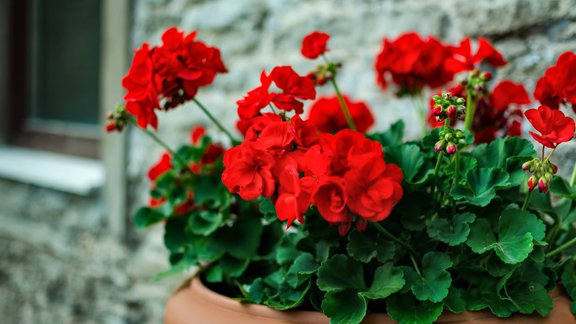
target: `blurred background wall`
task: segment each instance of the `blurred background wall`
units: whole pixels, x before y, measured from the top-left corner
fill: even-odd
[[[366,100],[378,117],[374,130],[382,130],[398,118],[407,120],[407,137],[419,136],[418,116],[408,99],[399,99],[378,89],[372,67],[383,37],[394,37],[403,32],[412,31],[433,35],[455,45],[464,36],[486,36],[501,50],[510,63],[495,76],[525,83],[530,93],[536,81],[563,51],[576,49],[576,0],[403,0],[359,1],[351,0],[315,1],[293,0],[132,0],[0,0],[0,135],[0,255],[0,311],[3,323],[160,323],[164,302],[186,274],[159,282],[151,281],[152,276],[168,267],[162,244],[162,229],[158,227],[140,232],[133,231],[129,215],[138,205],[146,203],[148,184],[144,173],[163,151],[134,129],[126,135],[104,135],[102,129],[103,115],[122,99],[120,80],[128,68],[132,53],[142,42],[159,43],[161,34],[167,27],[176,26],[186,31],[197,30],[199,39],[220,48],[230,73],[218,76],[212,87],[201,89],[197,97],[230,129],[236,118],[235,101],[258,83],[260,70],[290,64],[303,75],[316,64],[301,57],[299,51],[302,37],[314,29],[331,33],[329,56],[344,63],[339,82],[342,90],[353,98]],[[210,125],[194,106],[185,106],[160,116],[160,135],[174,146],[188,141],[188,132],[194,124]],[[558,157],[563,165],[576,160],[575,146],[564,145]]]

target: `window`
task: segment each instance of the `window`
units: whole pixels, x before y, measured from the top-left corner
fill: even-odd
[[[14,0],[12,4],[11,21],[11,47],[10,78],[13,82],[9,94],[10,126],[7,134],[8,144],[93,158],[98,156],[98,139],[101,133],[99,128],[100,88],[101,16],[101,0],[34,0],[20,1]]]

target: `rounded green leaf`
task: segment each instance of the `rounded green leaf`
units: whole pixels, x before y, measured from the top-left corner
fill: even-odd
[[[195,234],[206,236],[212,234],[215,230],[219,228],[222,223],[223,217],[221,213],[217,211],[203,210],[196,210],[189,219],[188,223],[187,230]]]
[[[450,268],[452,266],[452,262],[447,255],[439,252],[427,252],[422,259],[422,273],[416,281],[412,285],[412,291],[418,300],[425,301],[440,302],[446,298],[452,281],[450,274],[446,269]]]
[[[393,267],[392,263],[387,263],[376,269],[373,282],[369,289],[365,292],[361,292],[360,295],[370,299],[383,299],[398,291],[403,288],[405,281],[403,278],[403,273],[401,269]]]
[[[480,168],[468,172],[465,185],[460,184],[453,187],[450,192],[451,196],[457,200],[465,200],[471,204],[483,207],[487,206],[496,195],[496,189],[508,187],[510,184],[508,180],[510,176],[505,170],[498,168]]]
[[[325,315],[327,315],[330,319],[330,324],[349,324],[360,323],[366,314],[367,306],[366,300],[362,297],[355,293],[351,293],[342,291],[340,292],[328,292],[325,296],[322,302],[322,309]]]
[[[319,267],[318,274],[317,284],[320,289],[327,292],[336,291],[341,291],[345,290],[350,291],[357,292],[366,290],[366,286],[362,263],[354,260],[344,255],[338,254],[325,262]]]
[[[434,303],[426,301],[418,301],[410,294],[396,294],[387,299],[386,304],[386,311],[392,318],[400,324],[430,324],[436,321],[443,311],[443,303]]]
[[[455,214],[451,222],[446,219],[435,219],[428,227],[428,234],[431,238],[435,238],[451,246],[455,246],[464,242],[465,242],[468,237],[470,230],[470,223],[474,222],[476,216],[471,213],[464,213],[462,214]]]

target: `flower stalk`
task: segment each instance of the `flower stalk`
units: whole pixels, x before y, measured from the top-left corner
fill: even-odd
[[[553,256],[559,253],[575,244],[576,244],[576,237],[572,239],[554,250],[546,254],[545,257],[548,258]]]
[[[200,108],[215,125],[227,136],[232,144],[233,145],[237,145],[235,144],[240,142],[239,141],[233,137],[229,131],[214,117],[202,103],[195,98],[193,98],[194,103]]]
[[[472,93],[468,91],[466,102],[465,124],[465,129],[472,133],[473,133],[473,126],[474,118],[476,107],[476,103],[475,98]]]
[[[137,123],[134,119],[135,118],[128,118],[129,122],[131,123],[144,133],[155,142],[161,146],[163,148],[172,156],[185,166],[189,163],[185,160],[179,155],[167,144],[161,139],[153,132],[147,129],[139,127]]]

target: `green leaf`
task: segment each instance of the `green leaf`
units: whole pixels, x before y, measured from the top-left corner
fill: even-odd
[[[181,260],[174,264],[167,270],[163,272],[156,274],[153,279],[155,281],[159,281],[187,270],[196,265],[197,265],[197,261],[194,257],[189,255],[185,255]]]
[[[209,202],[214,201],[218,201],[221,197],[219,189],[222,187],[220,185],[221,181],[219,177],[212,175],[200,175],[195,178],[194,191],[194,199],[197,205],[202,205]]]
[[[223,269],[219,265],[216,265],[212,266],[206,271],[205,276],[207,282],[214,283],[222,282],[223,278]]]
[[[216,231],[214,242],[217,246],[223,249],[236,258],[241,259],[251,258],[255,256],[259,247],[262,230],[261,220],[256,217],[240,217],[231,227],[223,227]]]
[[[439,317],[443,310],[443,303],[433,303],[426,301],[419,301],[409,294],[395,294],[386,300],[386,311],[392,318],[400,324],[426,324],[435,322]]]
[[[504,138],[499,138],[487,144],[481,144],[475,147],[471,154],[477,158],[480,167],[487,168],[499,168],[506,169],[506,164],[510,159],[527,158],[534,157],[536,154],[534,147],[530,141],[517,137],[508,137]]]
[[[281,265],[292,264],[297,257],[299,256],[300,252],[296,248],[295,243],[290,239],[295,235],[287,235],[283,237],[279,245],[276,250],[276,262]]]
[[[164,243],[167,249],[171,252],[175,252],[182,251],[185,245],[191,242],[191,235],[185,231],[186,228],[187,218],[182,216],[180,217],[173,217],[168,219],[165,226]]]
[[[223,274],[227,277],[238,277],[242,275],[247,268],[249,264],[250,260],[248,259],[239,259],[226,255],[220,259],[220,267],[222,268]]]
[[[471,232],[466,242],[467,245],[471,248],[473,252],[481,254],[491,249],[493,244],[497,241],[495,236],[487,220],[483,219],[478,219],[471,227]]]
[[[325,315],[327,315],[330,319],[330,324],[347,324],[360,323],[366,314],[367,307],[366,300],[356,294],[343,291],[338,292],[328,292],[325,296],[322,302],[322,309]]]
[[[552,299],[542,284],[532,284],[528,285],[523,283],[518,285],[509,291],[509,296],[517,307],[519,312],[525,314],[532,314],[535,310],[542,316],[548,316],[553,307],[553,303]]]
[[[142,207],[136,211],[133,217],[133,221],[137,229],[141,229],[157,223],[165,219],[164,215],[158,212],[154,209],[147,207]]]
[[[418,275],[419,278],[413,283],[411,289],[417,299],[423,301],[440,302],[447,297],[449,288],[452,282],[450,274],[446,269],[450,268],[452,266],[452,262],[448,256],[439,252],[427,252],[422,259],[422,275]]]
[[[392,263],[387,263],[376,269],[373,282],[369,289],[365,292],[360,293],[361,296],[371,299],[383,299],[398,291],[403,288],[405,282],[403,278],[403,272],[398,268],[393,267]]]
[[[415,179],[423,165],[425,161],[418,145],[414,144],[404,144],[385,148],[386,162],[398,165],[402,169],[404,180],[408,183],[414,183]]]
[[[319,263],[315,260],[313,255],[309,253],[303,253],[297,257],[292,265],[289,269],[288,273],[299,274],[311,274],[317,271],[319,267]]]
[[[264,219],[269,222],[272,222],[277,220],[277,216],[275,207],[271,200],[267,198],[263,198],[259,204],[259,206],[260,212],[264,215]]]
[[[454,313],[460,313],[466,310],[466,302],[463,297],[463,290],[451,286],[449,289],[449,293],[445,300],[445,305],[447,309]]]
[[[469,224],[473,222],[477,217],[471,213],[455,214],[451,223],[446,219],[435,219],[428,227],[428,234],[431,238],[435,238],[451,246],[455,246],[464,242],[465,242],[468,237],[470,230]]]
[[[571,260],[565,263],[563,269],[561,277],[562,285],[565,287],[566,291],[572,300],[572,310],[573,314],[576,314],[576,261],[572,258]]]
[[[522,163],[537,155],[531,142],[525,139],[517,137],[506,137],[497,139],[488,144],[482,144],[477,146],[472,152],[473,156],[477,158],[479,163],[479,167],[492,168],[501,168],[507,171],[510,175],[510,182],[512,186],[517,186],[525,180],[525,176],[521,168]]]
[[[510,264],[515,264],[524,261],[533,249],[535,241],[540,244],[544,244],[543,240],[545,235],[545,227],[544,223],[531,213],[517,209],[505,209],[501,215],[499,221],[498,240],[485,219],[479,219],[472,226],[470,235],[466,243],[475,252],[481,254],[489,250],[494,250],[503,262]]]
[[[366,290],[366,285],[364,276],[362,263],[354,260],[342,254],[338,254],[322,264],[318,271],[317,285],[322,290],[328,292],[334,291],[335,292],[346,290],[358,292]]]
[[[566,180],[559,176],[554,176],[550,184],[550,192],[554,195],[561,197],[572,199],[576,199],[576,187],[571,187]]]
[[[405,126],[403,120],[399,120],[392,124],[386,132],[376,133],[368,135],[369,139],[375,140],[381,143],[383,147],[402,144],[403,135]]]
[[[395,250],[395,246],[393,243],[383,239],[378,235],[374,235],[367,232],[362,232],[354,231],[349,236],[349,241],[347,245],[347,251],[350,256],[359,261],[366,263],[376,257],[381,262],[385,262],[389,260],[394,256]]]
[[[205,236],[212,234],[215,230],[219,228],[222,222],[223,218],[222,214],[220,212],[207,210],[195,210],[189,218],[187,230],[195,234]]]
[[[509,174],[502,169],[494,168],[480,168],[470,171],[467,175],[466,185],[459,184],[453,187],[450,193],[452,197],[458,200],[463,199],[476,206],[484,207],[489,204],[492,199],[496,196],[496,189],[509,186]]]

